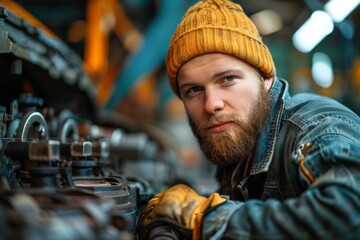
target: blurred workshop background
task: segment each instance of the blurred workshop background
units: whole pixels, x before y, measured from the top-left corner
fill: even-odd
[[[39,0],[15,0],[18,4],[33,15],[61,39],[83,59],[86,70],[90,76],[91,84],[96,88],[94,97],[99,106],[121,113],[136,121],[147,122],[162,119],[177,105],[169,88],[164,73],[164,60],[169,40],[184,11],[197,0],[194,0]],[[301,91],[315,92],[336,98],[359,113],[359,69],[359,60],[360,16],[359,1],[355,0],[257,0],[247,1],[233,0],[240,3],[259,29],[264,41],[269,47],[275,59],[278,76],[289,79],[293,93]],[[314,73],[321,72],[320,77]]]
[[[189,128],[182,104],[171,91],[165,71],[165,56],[170,38],[186,9],[197,1],[193,0],[0,0],[0,102],[3,126],[7,126],[7,133],[2,128],[4,139],[21,137],[22,142],[29,141],[23,135],[29,131],[22,119],[29,110],[33,114],[27,119],[46,125],[48,138],[60,137],[61,143],[79,141],[105,139],[110,142],[111,167],[123,175],[136,177],[134,181],[146,180],[155,192],[178,182],[186,182],[201,193],[209,193],[218,187],[212,177],[213,167],[205,161]],[[233,0],[240,4],[256,25],[273,55],[278,76],[289,81],[291,95],[300,92],[312,92],[331,97],[341,102],[359,114],[360,106],[360,0]],[[76,124],[67,136],[59,135],[68,119],[76,119]],[[5,144],[0,150],[13,160],[19,158],[12,150],[5,151]],[[7,176],[10,181],[23,182],[25,178]],[[42,114],[34,115],[33,108]],[[28,169],[17,166],[23,172]],[[11,120],[7,119],[7,115],[12,115]],[[110,175],[104,172],[102,176]]]

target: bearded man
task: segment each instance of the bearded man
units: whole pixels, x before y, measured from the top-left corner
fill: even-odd
[[[186,12],[171,40],[166,59],[168,77],[173,91],[183,102],[192,129],[206,157],[218,167],[217,176],[221,187],[218,192],[206,197],[199,195],[187,185],[177,185],[156,195],[149,202],[142,214],[138,225],[139,239],[149,239],[165,235],[163,230],[174,229],[178,238],[207,239],[357,239],[360,235],[360,117],[335,100],[311,94],[300,94],[290,97],[286,80],[278,78],[271,54],[262,41],[256,28],[239,5],[227,0],[205,0],[197,3]]]

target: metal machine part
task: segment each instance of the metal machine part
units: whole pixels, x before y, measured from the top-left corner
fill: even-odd
[[[58,133],[58,137],[61,143],[67,143],[73,141],[79,141],[79,135],[77,126],[77,122],[74,119],[70,118],[68,119],[66,119],[62,125],[61,125]]]
[[[74,182],[76,187],[93,191],[101,196],[115,200],[116,204],[112,209],[110,214],[112,219],[113,225],[122,230],[134,233],[136,226],[136,212],[137,208],[136,204],[137,200],[136,191],[134,188],[121,178],[117,177],[74,177]]]
[[[0,238],[9,239],[126,239],[135,239],[135,227],[139,212],[154,194],[153,186],[142,173],[129,171],[123,167],[130,162],[136,163],[135,168],[140,168],[145,161],[152,168],[162,168],[158,144],[140,129],[123,129],[121,124],[105,124],[109,134],[95,136],[91,129],[80,124],[101,122],[94,114],[96,107],[92,101],[92,90],[87,73],[81,59],[55,36],[49,36],[42,28],[33,26],[3,5],[8,2],[3,0],[0,4],[0,72],[1,78],[0,101],[0,200]]]
[[[62,143],[60,149],[60,154],[62,159],[71,163],[72,168],[72,172],[74,176],[94,176],[95,172],[94,168],[97,168],[97,162],[92,156],[92,143],[88,141],[83,141],[85,142],[80,142]]]
[[[0,132],[3,138],[5,135],[7,131],[7,123],[12,121],[13,120],[13,116],[11,115],[6,113],[6,108],[2,106],[0,106]]]
[[[21,140],[21,141],[25,141],[29,139],[33,139],[46,138],[48,137],[48,130],[46,121],[42,114],[38,112],[29,112],[24,114],[21,118],[17,118],[11,121],[10,122],[9,120],[10,124],[6,133],[6,137],[9,138],[17,138]]]
[[[53,140],[43,141],[38,142],[36,141],[30,142],[12,141],[7,143],[4,147],[6,156],[14,162],[17,161],[21,164],[21,168],[19,172],[20,178],[18,182],[21,187],[59,187],[59,174],[61,174],[60,161],[60,142]]]
[[[55,129],[52,129],[52,133],[53,133],[52,137],[57,138],[63,143],[67,143],[71,142],[80,141],[80,136],[78,128],[79,129],[77,116],[69,109],[62,109],[58,114],[57,116],[53,116],[55,119],[56,124],[55,125]]]
[[[38,108],[45,104],[53,107],[56,112],[69,107],[74,111],[90,118],[94,117],[93,113],[96,106],[94,102],[94,88],[80,56],[70,48],[50,30],[34,18],[13,1],[1,1],[0,6],[0,68],[1,76],[0,101],[2,105],[9,106],[15,97],[21,94],[26,93],[20,101],[25,100],[25,105],[30,104],[34,107]],[[36,94],[37,98],[33,97],[29,100],[26,95],[30,93]],[[63,91],[67,94],[66,98],[62,97]]]
[[[21,140],[19,141],[25,141],[29,139],[44,139],[48,137],[48,130],[46,121],[42,114],[38,112],[27,112],[21,120],[17,130],[16,137],[17,138]]]
[[[56,191],[68,189],[85,189],[92,192],[100,197],[113,200],[115,203],[108,215],[111,220],[111,226],[124,233],[130,234],[135,234],[136,224],[139,206],[145,203],[153,193],[146,183],[140,183],[134,178],[130,181],[124,177],[118,176],[96,176],[94,169],[99,168],[104,166],[109,167],[104,161],[110,157],[109,142],[105,139],[100,139],[92,141],[62,143],[56,140],[48,140],[29,138],[28,129],[33,126],[33,122],[40,122],[39,113],[35,114],[23,115],[27,121],[21,121],[24,123],[19,128],[22,138],[7,139],[5,144],[1,145],[4,147],[4,155],[13,162],[18,161],[21,166],[19,173],[18,187],[15,189],[45,189],[52,189]],[[47,122],[41,122],[45,127]],[[39,232],[44,231],[40,228]]]
[[[116,203],[111,199],[103,198],[92,192],[80,189],[68,189],[64,190],[50,189],[30,189],[19,192],[4,192],[0,193],[0,211],[2,215],[0,222],[1,230],[0,237],[3,239],[102,239],[106,240],[117,239],[133,239],[133,236],[126,232],[122,232],[111,224],[111,219],[109,214]]]
[[[99,139],[97,140],[92,142],[92,155],[94,159],[96,162],[96,166],[94,169],[94,175],[97,176],[106,176],[110,175],[110,164],[111,166],[110,159],[110,145],[108,140],[106,139]]]
[[[156,158],[157,148],[156,143],[149,139],[148,135],[142,132],[140,133],[127,133],[121,129],[117,129],[112,132],[110,139],[110,153],[124,160],[151,160]]]

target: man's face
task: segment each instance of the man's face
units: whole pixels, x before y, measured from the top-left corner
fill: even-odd
[[[213,53],[200,56],[189,61],[182,66],[178,73],[178,82],[181,97],[187,113],[190,125],[199,142],[200,146],[207,158],[215,164],[225,166],[233,165],[246,158],[255,146],[257,140],[262,130],[269,111],[269,104],[268,93],[274,78],[263,80],[255,68],[244,62],[230,55]]]

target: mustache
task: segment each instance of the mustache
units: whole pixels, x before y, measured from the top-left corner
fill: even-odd
[[[216,116],[212,116],[207,120],[200,123],[197,128],[197,131],[200,132],[209,128],[216,123],[221,122],[232,122],[240,124],[242,124],[244,120],[243,120],[239,114],[224,114],[222,115]]]

